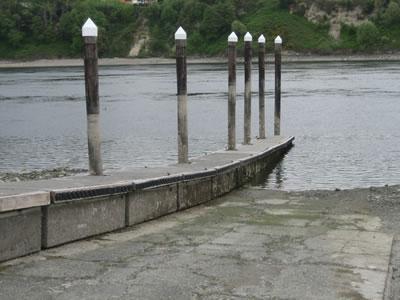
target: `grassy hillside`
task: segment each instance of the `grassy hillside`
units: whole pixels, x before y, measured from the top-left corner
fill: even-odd
[[[225,54],[227,36],[233,29],[241,39],[246,31],[250,31],[256,39],[262,32],[267,38],[267,46],[271,49],[273,38],[278,34],[283,37],[285,49],[301,52],[330,53],[339,52],[364,52],[400,50],[400,0],[385,1],[381,0],[190,0],[161,0],[157,3],[146,7],[142,7],[123,4],[116,0],[32,0],[28,2],[19,0],[1,0],[0,5],[0,58],[13,59],[72,57],[80,57],[82,48],[81,26],[89,16],[99,25],[99,52],[102,57],[127,56],[136,36],[142,31],[149,35],[139,56],[174,56],[174,33],[178,26],[183,26],[188,34],[188,50],[190,55],[211,56]],[[330,32],[332,21],[340,13],[347,11],[362,11],[361,20],[357,20],[357,24],[341,24],[340,38],[333,38]],[[310,12],[317,12],[321,18],[316,21]],[[244,44],[239,42],[239,52]]]
[[[307,51],[311,50],[316,51],[324,51],[330,47],[334,42],[329,36],[327,26],[313,24],[302,17],[296,15],[290,14],[288,10],[279,8],[276,2],[279,1],[268,1],[270,5],[265,5],[253,14],[245,17],[244,21],[249,29],[258,34],[261,33],[265,33],[271,39],[278,35],[280,35],[284,40],[286,49],[290,49],[298,51]],[[272,41],[268,46],[272,47]]]

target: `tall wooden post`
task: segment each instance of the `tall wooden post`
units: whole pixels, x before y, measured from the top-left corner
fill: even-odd
[[[85,79],[86,102],[87,118],[88,151],[89,159],[89,172],[93,175],[102,175],[103,171],[101,149],[101,140],[99,116],[99,93],[98,70],[97,38],[98,34],[98,29],[94,22],[89,18],[82,27],[82,35],[84,39],[84,57]]]
[[[281,58],[282,44],[282,40],[280,36],[277,36],[275,40],[275,105],[274,128],[274,133],[275,137],[280,135],[281,115]]]
[[[228,82],[228,150],[236,150],[236,45],[238,41],[237,35],[233,31],[228,38],[228,69],[229,73]]]
[[[266,138],[265,127],[265,43],[266,41],[264,35],[261,35],[258,40],[258,49],[259,49],[258,53],[259,75],[259,137],[260,139],[264,139]]]
[[[175,34],[176,46],[176,60],[177,82],[177,93],[178,101],[177,105],[178,119],[178,163],[188,163],[188,139],[187,104],[187,74],[186,51],[186,43],[187,37],[186,33],[182,27],[179,27]]]
[[[244,46],[244,51],[245,83],[244,106],[244,140],[243,144],[248,145],[251,143],[251,81],[252,59],[252,38],[251,33],[247,32],[244,38],[245,45]]]

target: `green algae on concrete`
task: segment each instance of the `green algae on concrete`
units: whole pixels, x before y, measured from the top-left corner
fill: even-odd
[[[388,269],[396,270],[400,261],[396,253],[391,252],[393,240],[400,224],[400,190],[393,189],[377,203],[369,200],[370,190],[334,192],[302,192],[290,193],[257,189],[242,189],[213,202],[112,234],[48,250],[35,255],[0,264],[0,299],[96,299],[269,299],[332,300],[340,299],[367,300],[396,299],[398,283],[394,282],[387,288]],[[372,193],[380,194],[380,189]]]

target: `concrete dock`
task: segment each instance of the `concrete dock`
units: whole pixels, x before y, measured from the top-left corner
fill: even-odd
[[[278,162],[292,145],[294,137],[271,137],[265,140],[255,140],[252,145],[240,145],[236,151],[221,150],[192,160],[190,164],[179,164],[153,168],[134,168],[119,172],[110,173],[105,176],[74,176],[47,180],[6,183],[0,183],[0,261],[3,261],[74,241],[121,229],[195,206],[219,197],[243,185],[256,175]]]
[[[3,206],[12,205],[7,201],[14,202],[10,198],[9,200],[5,197],[16,197],[20,200],[26,196],[25,200],[29,198],[29,195],[43,193],[60,194],[69,190],[71,192],[88,189],[95,189],[104,186],[112,187],[113,186],[134,184],[139,185],[146,181],[162,178],[166,180],[177,176],[198,174],[199,177],[208,171],[215,171],[219,169],[228,167],[262,154],[266,151],[275,148],[287,148],[291,146],[294,139],[293,137],[268,137],[268,139],[256,140],[250,145],[238,145],[238,149],[234,151],[230,151],[220,150],[191,160],[190,164],[176,164],[153,168],[128,168],[123,171],[105,172],[105,176],[72,176],[45,180],[16,182],[4,183],[0,183],[0,212],[4,211]],[[37,204],[42,204],[42,201]]]

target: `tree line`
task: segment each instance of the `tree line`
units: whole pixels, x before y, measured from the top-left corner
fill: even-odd
[[[89,16],[94,19],[99,28],[99,50],[101,56],[124,56],[131,43],[131,36],[135,29],[140,12],[133,6],[126,5],[117,1],[91,0],[0,0],[0,58],[31,58],[54,57],[74,57],[80,55],[82,46],[81,29],[82,24]]]
[[[161,0],[149,6],[128,5],[116,0],[0,0],[0,58],[30,59],[35,58],[80,57],[82,48],[81,26],[88,17],[92,18],[99,27],[99,54],[103,57],[123,57],[128,54],[135,35],[144,28],[149,32],[149,38],[141,52],[140,56],[173,56],[174,50],[173,34],[178,26],[183,26],[188,33],[188,52],[192,55],[223,55],[226,47],[226,38],[232,30],[242,37],[248,29],[256,37],[263,32],[267,37],[267,47],[272,47],[270,39],[278,34],[283,36],[286,49],[300,51],[329,53],[335,51],[366,51],[400,49],[400,0],[211,0]],[[351,26],[342,26],[342,38],[338,42],[329,37],[327,24],[314,24],[305,20],[301,10],[288,9],[294,5],[298,8],[314,3],[327,10],[341,6],[350,9],[360,5],[371,20],[359,28]],[[242,45],[240,41],[238,47],[240,52]]]

